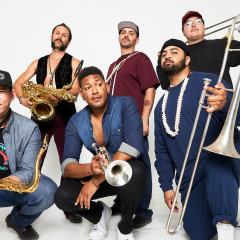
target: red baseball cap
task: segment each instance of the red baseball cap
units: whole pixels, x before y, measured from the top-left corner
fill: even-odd
[[[195,11],[188,11],[182,18],[182,25],[184,25],[187,20],[191,17],[197,17],[202,19],[202,20],[204,24],[204,21],[201,14],[199,12]]]

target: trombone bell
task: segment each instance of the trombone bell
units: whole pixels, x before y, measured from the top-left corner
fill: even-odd
[[[233,138],[224,136],[224,134],[220,134],[220,135],[214,143],[206,147],[203,147],[203,149],[208,151],[211,152],[218,154],[223,155],[230,157],[236,158],[240,158],[240,156],[236,150],[234,145]]]

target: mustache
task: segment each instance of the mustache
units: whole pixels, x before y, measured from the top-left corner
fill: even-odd
[[[56,43],[54,42],[59,41],[63,44],[63,41],[60,39],[56,39],[52,42]]]
[[[172,60],[168,59],[166,59],[163,63],[164,66],[166,63],[172,63],[173,65],[174,62]]]
[[[62,40],[61,39],[56,39],[51,41],[51,45],[52,49],[56,49],[57,48],[61,51],[65,51],[68,46],[68,44],[64,44]],[[61,46],[57,47],[56,46],[56,41],[58,41],[59,40],[61,42]]]

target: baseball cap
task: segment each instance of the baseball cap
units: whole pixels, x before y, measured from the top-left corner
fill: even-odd
[[[2,85],[12,88],[12,79],[9,73],[5,71],[1,70],[0,71],[0,85]]]
[[[131,28],[137,33],[137,37],[139,37],[139,27],[134,23],[130,21],[123,21],[119,23],[118,26],[118,31],[120,35],[121,30],[124,28]]]
[[[192,17],[198,17],[198,18],[202,19],[202,20],[204,24],[204,21],[201,14],[199,12],[195,11],[188,11],[182,18],[182,25],[184,25],[187,20]]]

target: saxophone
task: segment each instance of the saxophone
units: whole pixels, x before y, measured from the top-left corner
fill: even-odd
[[[52,96],[56,98],[60,101],[74,102],[78,99],[73,95],[64,87],[61,89],[57,89],[48,87],[44,87],[44,86],[39,84],[35,84],[31,81],[29,81],[23,85],[23,96],[29,99],[33,104],[31,108],[31,115],[36,119],[39,121],[44,122],[51,120],[55,115],[55,109],[51,99],[51,95]]]
[[[63,86],[63,88],[62,89],[58,89],[50,87],[44,87],[43,85],[39,84],[35,84],[31,81],[29,81],[22,86],[23,92],[23,97],[24,97],[30,100],[33,104],[31,108],[31,115],[37,120],[41,122],[45,122],[51,120],[55,115],[55,110],[53,102],[51,99],[51,97],[57,98],[58,101],[66,101],[71,103],[76,102],[77,98],[67,90],[71,89],[73,84],[82,68],[83,62],[83,60],[81,60],[74,74],[74,78],[70,84]]]
[[[34,177],[31,184],[27,185],[20,182],[16,182],[6,177],[7,178],[4,178],[0,179],[0,190],[5,190],[12,191],[20,193],[30,193],[34,192],[37,188],[39,184],[40,178],[40,173],[39,164],[41,160],[43,154],[44,154],[48,147],[47,138],[47,133],[45,136],[41,147],[36,158],[35,168],[34,173]]]

